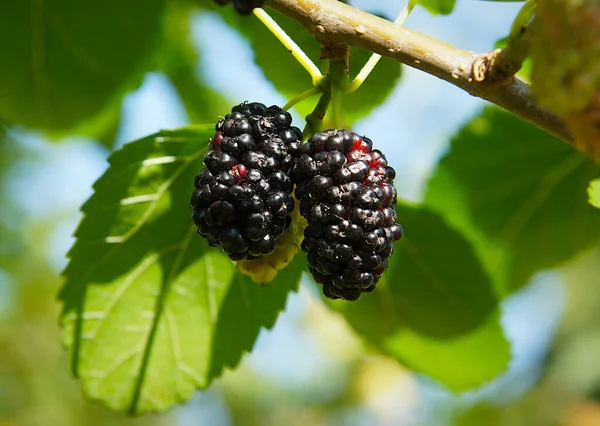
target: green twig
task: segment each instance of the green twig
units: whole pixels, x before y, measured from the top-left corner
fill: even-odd
[[[334,127],[337,129],[341,129],[343,126],[342,100],[342,93],[339,88],[333,85],[331,89],[331,94],[333,115]]]
[[[314,86],[320,86],[323,77],[318,67],[314,63],[306,54],[280,26],[261,8],[255,8],[253,12],[256,17],[267,27],[288,50],[294,57],[308,72],[311,76]]]
[[[347,57],[345,59],[339,58],[342,60],[330,60],[329,75],[331,82],[330,91],[331,89],[331,96],[333,115],[334,127],[340,130],[343,126],[342,99],[342,92],[345,90],[349,83],[349,75]]]
[[[348,86],[344,89],[344,93],[348,94],[353,92],[357,90],[364,82],[374,69],[380,60],[382,56],[374,53],[363,67],[357,75]],[[394,23],[399,25],[403,25],[410,14],[415,5],[414,0],[410,0],[406,6],[403,9],[397,18]]]
[[[322,94],[320,99],[315,108],[306,118],[306,124],[305,128],[303,132],[303,138],[307,139],[314,134],[321,131],[323,127],[323,121],[328,109],[331,99],[331,91],[327,90]]]
[[[286,15],[312,32],[316,29],[320,40],[342,40],[349,45],[354,46],[380,54],[442,79],[474,96],[481,98],[495,104],[566,142],[574,145],[574,136],[560,117],[538,104],[532,95],[531,87],[517,78],[511,79],[504,84],[490,84],[485,78],[480,80],[475,78],[476,74],[481,74],[481,55],[476,55],[472,52],[460,49],[355,8],[350,7],[337,0],[268,0],[268,7]]]
[[[314,87],[300,94],[292,99],[285,105],[281,108],[285,111],[287,111],[297,104],[308,98],[321,92],[322,90],[318,87]]]
[[[500,50],[497,54],[494,60],[493,71],[492,77],[496,80],[501,80],[513,77],[518,72],[529,55],[530,49],[530,37],[527,30],[529,24],[534,17],[536,6],[536,2],[532,0],[528,0],[523,6],[512,24],[506,47]]]

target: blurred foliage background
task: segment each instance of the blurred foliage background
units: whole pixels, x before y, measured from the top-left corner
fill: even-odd
[[[501,323],[511,346],[512,359],[506,373],[481,387],[458,395],[425,376],[414,374],[361,341],[341,316],[325,308],[317,289],[305,276],[299,293],[291,295],[274,330],[261,333],[254,350],[235,371],[228,371],[207,390],[196,393],[192,400],[164,415],[132,419],[83,400],[80,384],[69,375],[68,358],[59,343],[57,294],[73,231],[79,219],[78,207],[90,196],[92,183],[104,172],[108,153],[125,142],[162,129],[213,121],[233,104],[250,99],[278,105],[308,87],[309,80],[284,52],[276,54],[277,44],[254,19],[242,20],[204,0],[144,1],[91,3],[65,0],[50,2],[9,0],[0,5],[0,344],[0,426],[77,425],[285,425],[580,426],[600,425],[600,293],[597,288],[600,250],[592,238],[584,244],[587,250],[559,269],[536,271],[552,266],[542,263],[531,270],[521,264],[514,276],[504,277],[501,261],[493,278],[498,293],[504,294]],[[454,193],[447,176],[438,174],[428,191],[425,184],[456,133],[455,146],[464,138],[486,133],[476,121],[459,134],[459,130],[483,109],[483,103],[441,81],[418,72],[384,61],[362,91],[349,98],[346,119],[356,130],[373,138],[398,172],[397,184],[401,197],[418,202],[434,193]],[[418,7],[407,25],[467,50],[488,51],[506,34],[520,5],[460,0],[451,16],[433,16]],[[356,0],[351,4],[385,16],[394,16],[402,6],[401,2]],[[285,27],[314,53],[320,48],[301,30],[285,22]],[[493,131],[499,145],[519,128],[510,121]],[[568,233],[572,223],[556,223],[556,234]],[[459,214],[448,220],[469,235]],[[522,264],[536,258],[533,248],[520,255]],[[455,368],[468,374],[470,360],[462,360]],[[459,163],[449,156],[441,163],[450,170]],[[294,112],[298,121],[310,106],[303,105]],[[366,53],[355,51],[357,62],[366,60]],[[455,200],[442,198],[440,209]],[[509,245],[501,250],[518,257]],[[583,171],[582,180],[598,170]],[[544,244],[556,244],[550,236]],[[42,45],[47,55],[38,55]]]

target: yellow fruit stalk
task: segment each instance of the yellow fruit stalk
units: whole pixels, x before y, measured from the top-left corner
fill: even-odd
[[[294,256],[300,249],[302,241],[304,237],[304,229],[306,226],[306,220],[300,215],[299,208],[295,208],[292,213],[292,221],[290,226],[285,230],[283,235],[277,240],[277,244],[274,252],[254,260],[249,260],[245,259],[237,262],[238,269],[243,273],[251,277],[253,281],[262,284],[272,281],[280,270],[286,267],[292,260]],[[298,204],[297,200],[294,201]]]

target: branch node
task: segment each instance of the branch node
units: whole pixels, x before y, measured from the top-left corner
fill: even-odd
[[[491,71],[495,57],[495,55],[500,51],[498,49],[492,52],[488,52],[477,55],[472,65],[472,75],[474,80],[479,83],[486,81],[491,75]]]
[[[527,84],[511,74],[513,70],[503,65],[497,65],[497,51],[481,55],[458,49],[404,27],[351,7],[337,0],[268,0],[268,6],[288,16],[306,27],[320,43],[326,45],[346,43],[394,59],[447,81],[472,94],[495,104],[541,128],[567,142],[573,144],[573,135],[568,129],[563,119],[535,102]],[[528,52],[527,43],[523,42],[528,32],[523,33],[522,26],[529,22],[527,8],[515,27],[520,36],[512,39],[519,41],[518,46],[506,49],[499,61],[514,64],[518,70]],[[335,55],[324,49],[323,55],[332,59],[339,59],[340,55]],[[495,61],[498,71],[493,71]],[[336,67],[340,67],[344,64],[338,62]],[[498,73],[501,77],[494,77],[494,73]],[[530,5],[536,2],[528,1]]]
[[[514,67],[511,62],[502,60],[503,49],[497,49],[493,51],[477,55],[472,65],[472,77],[475,82],[481,83],[485,82],[491,84],[498,84],[507,85],[511,83],[517,70]]]
[[[349,49],[347,44],[341,43],[329,43],[325,44],[322,44],[321,50],[321,54],[320,59],[327,60],[334,62],[347,62],[349,55]]]

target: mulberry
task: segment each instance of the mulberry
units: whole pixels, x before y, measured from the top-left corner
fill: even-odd
[[[388,265],[388,260],[394,250],[394,242],[402,237],[402,227],[396,223],[397,217],[394,207],[397,195],[393,182],[395,170],[388,166],[386,158],[381,151],[372,149],[372,140],[344,130],[329,130],[314,135],[301,148],[301,154],[291,174],[297,186],[295,194],[300,203],[300,213],[308,220],[302,248],[307,254],[309,269],[318,284],[322,284],[325,296],[334,299],[356,300],[364,293],[372,293]]]
[[[301,131],[291,125],[292,119],[289,113],[276,106],[268,107],[260,103],[243,103],[232,108],[231,113],[217,123],[215,136],[211,139],[210,146],[204,157],[205,168],[197,175],[190,202],[193,209],[192,217],[200,235],[208,240],[210,246],[221,247],[234,262],[244,259],[252,260],[273,252],[279,239],[290,225],[294,202],[292,195],[293,185],[289,174],[300,151]]]
[[[245,274],[251,277],[253,281],[262,284],[269,282],[274,279],[278,272],[288,266],[297,252],[300,250],[300,246],[303,239],[304,229],[306,226],[306,220],[300,216],[298,208],[292,212],[292,223],[285,231],[283,235],[277,240],[277,245],[272,253],[265,255],[258,259],[252,260],[242,260],[237,263],[239,270]]]

